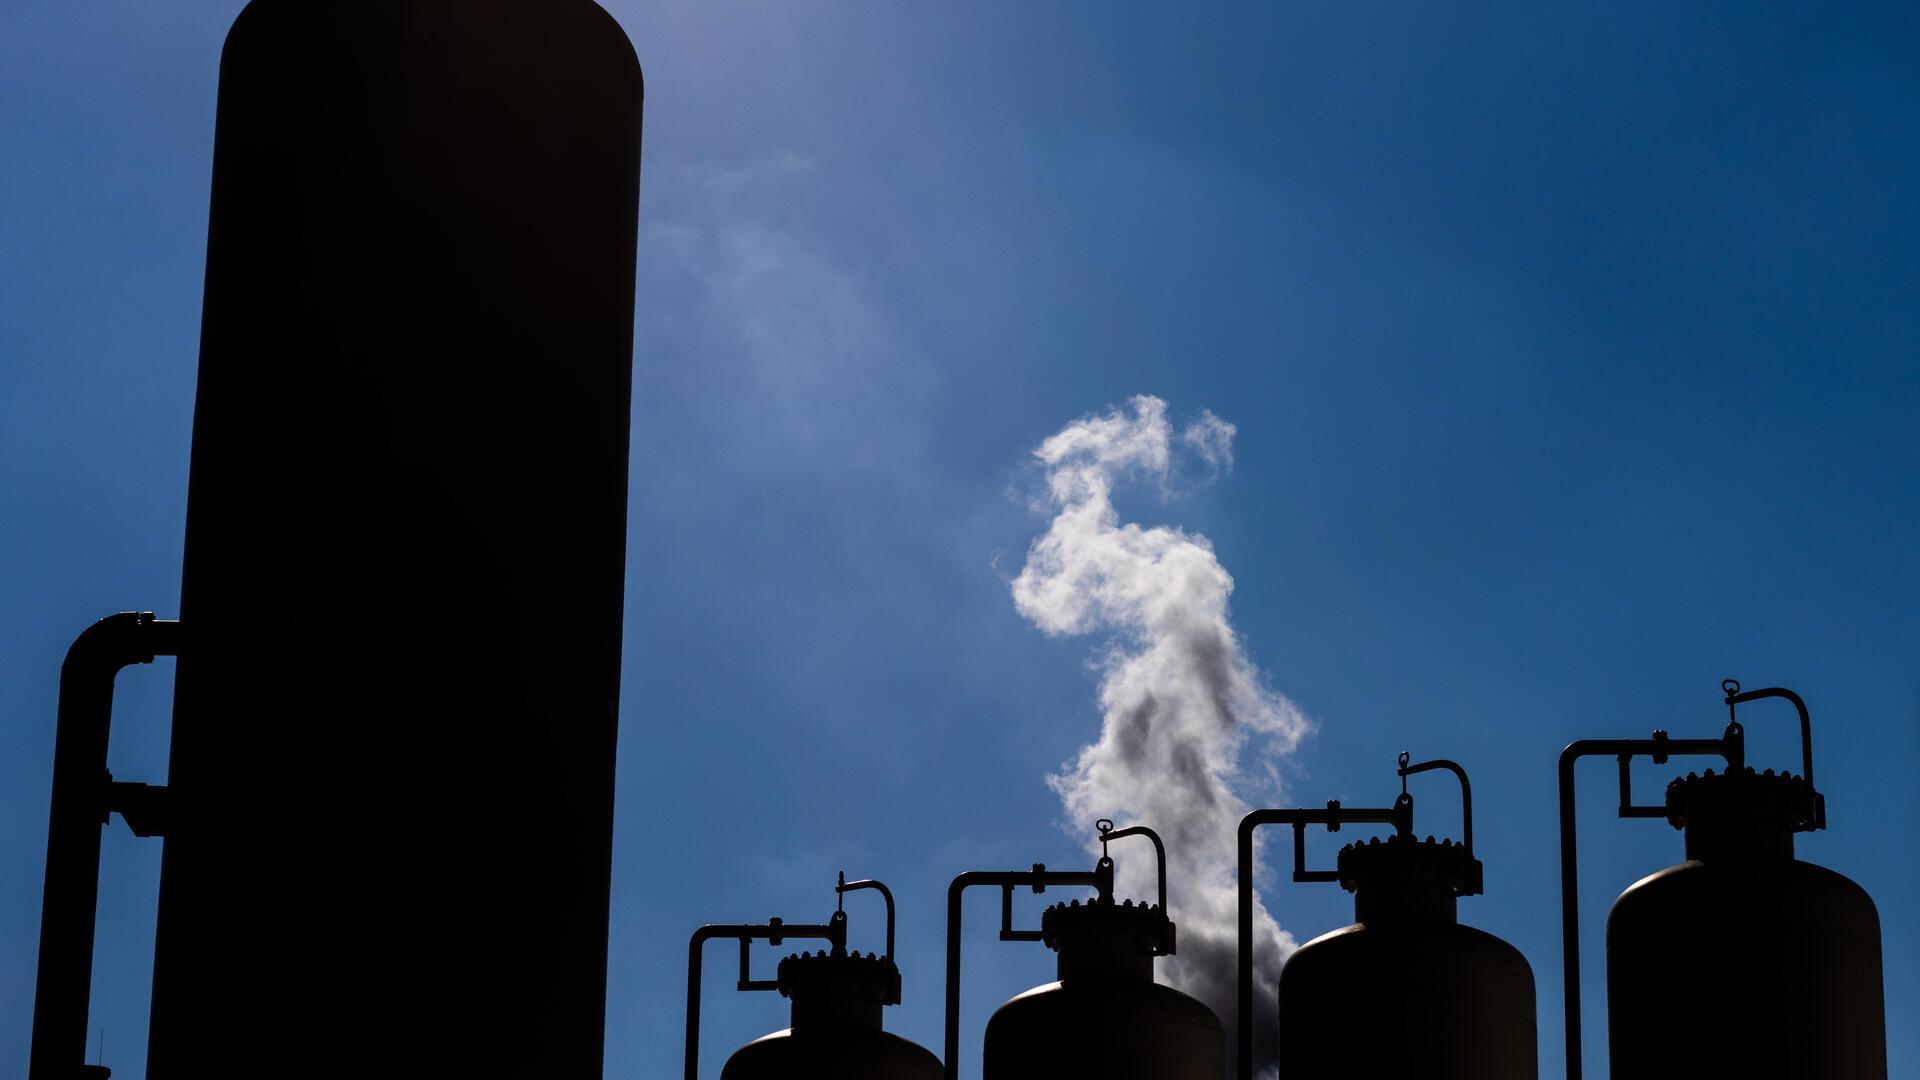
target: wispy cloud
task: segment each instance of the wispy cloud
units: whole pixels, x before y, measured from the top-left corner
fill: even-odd
[[[830,229],[813,227],[807,211],[824,171],[814,159],[785,149],[743,164],[668,158],[649,165],[640,269],[638,347],[645,370],[664,370],[673,381],[657,388],[679,409],[698,410],[737,456],[778,463],[831,460],[838,469],[885,468],[915,455],[924,445],[924,424],[917,422],[934,382],[930,368],[899,345],[886,298],[857,253],[832,242]],[[643,412],[654,403],[644,396],[638,403]]]
[[[1033,542],[1012,590],[1018,612],[1050,635],[1105,635],[1097,660],[1104,717],[1099,738],[1049,779],[1076,833],[1098,816],[1151,825],[1167,840],[1172,914],[1179,924],[1179,954],[1163,965],[1166,979],[1209,1004],[1230,1026],[1233,1018],[1236,941],[1235,833],[1247,805],[1237,790],[1242,753],[1253,738],[1267,755],[1291,752],[1311,726],[1295,704],[1268,686],[1230,622],[1228,602],[1234,583],[1206,537],[1169,526],[1146,527],[1121,520],[1113,499],[1116,484],[1131,478],[1169,488],[1180,474],[1179,455],[1191,455],[1209,472],[1231,468],[1234,426],[1206,411],[1176,434],[1160,398],[1142,395],[1120,408],[1072,422],[1033,451],[1045,474],[1050,527]],[[1256,1056],[1263,1072],[1274,1062],[1278,973],[1293,940],[1262,907],[1255,916]],[[1136,896],[1152,895],[1151,859],[1124,859],[1121,884]]]

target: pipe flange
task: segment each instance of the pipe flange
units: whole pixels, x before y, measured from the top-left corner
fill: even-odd
[[[1144,955],[1155,955],[1160,944],[1166,940],[1167,915],[1158,905],[1129,900],[1119,902],[1095,900],[1084,904],[1077,900],[1053,905],[1043,911],[1041,922],[1042,939],[1048,948],[1058,951],[1084,940],[1098,940],[1109,945],[1118,945],[1130,950],[1136,947]]]
[[[781,995],[790,999],[822,996],[843,997],[894,1005],[900,1000],[901,976],[892,959],[872,953],[863,954],[856,952],[836,954],[823,950],[789,955],[779,963],[776,975],[776,987]]]
[[[1464,846],[1449,839],[1436,840],[1432,835],[1424,839],[1396,834],[1383,839],[1377,837],[1347,845],[1338,852],[1336,867],[1340,885],[1348,892],[1355,892],[1362,887],[1387,886],[1391,888],[1438,887],[1455,896],[1472,892],[1480,870],[1480,861],[1470,856]]]
[[[1737,821],[1790,830],[1811,818],[1812,801],[1817,796],[1802,777],[1783,771],[1756,772],[1751,766],[1716,773],[1712,768],[1673,779],[1665,790],[1666,818],[1674,828],[1684,830],[1691,823]]]

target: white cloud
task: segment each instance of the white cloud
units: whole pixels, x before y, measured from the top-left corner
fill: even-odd
[[[1011,590],[1018,612],[1050,635],[1107,634],[1109,642],[1098,655],[1103,722],[1099,738],[1049,779],[1077,833],[1098,817],[1153,826],[1168,847],[1170,904],[1179,927],[1179,953],[1162,968],[1167,980],[1208,1003],[1230,1027],[1233,1021],[1236,934],[1235,838],[1238,821],[1249,808],[1235,789],[1248,740],[1258,736],[1263,755],[1290,753],[1311,727],[1297,706],[1268,686],[1231,624],[1228,602],[1234,584],[1206,537],[1171,527],[1122,523],[1113,501],[1114,486],[1126,477],[1168,486],[1177,450],[1192,453],[1211,470],[1230,469],[1234,426],[1206,411],[1175,436],[1164,400],[1142,394],[1120,409],[1074,421],[1033,451],[1045,471],[1050,526],[1032,545]],[[1263,908],[1256,912],[1256,1053],[1264,1068],[1273,1061],[1278,969],[1294,943]],[[1152,895],[1151,859],[1122,859],[1122,885],[1134,896]]]

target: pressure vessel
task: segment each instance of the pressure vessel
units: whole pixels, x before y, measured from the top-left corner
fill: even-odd
[[[1057,981],[1028,990],[1003,1004],[991,1017],[984,1036],[983,1080],[1051,1080],[1079,1076],[1113,1080],[1222,1080],[1225,1074],[1225,1033],[1219,1020],[1205,1004],[1154,980],[1153,963],[1157,945],[1168,940],[1166,915],[1159,906],[1109,900],[1055,905],[1043,912],[1041,935],[1046,945],[1057,952]]]
[[[1742,769],[1685,776],[1668,784],[1665,802],[1669,823],[1684,831],[1686,860],[1634,883],[1613,905],[1606,928],[1611,1075],[1638,1080],[1724,1076],[1755,1080],[1879,1080],[1887,1075],[1879,918],[1863,888],[1836,872],[1794,858],[1794,823],[1804,818],[1812,794],[1801,777]]]
[[[152,1080],[287,1070],[315,1076],[514,1076],[595,1080],[601,1077],[623,592],[641,95],[639,63],[620,26],[589,0],[253,0],[234,21],[221,59],[202,337],[187,516],[170,788],[176,801],[163,861],[148,1062]]]
[[[855,953],[835,954],[825,951],[787,956],[777,968],[777,990],[791,1001],[791,1027],[751,1041],[733,1054],[722,1069],[721,1080],[793,1080],[812,1076],[839,1080],[940,1080],[943,1071],[939,1059],[927,1049],[882,1029],[882,1011],[887,1002],[899,1000],[899,972],[890,958]]]
[[[1283,1080],[1335,1077],[1410,1077],[1425,1080],[1532,1080],[1538,1072],[1534,981],[1529,964],[1519,950],[1494,935],[1457,922],[1457,897],[1469,881],[1477,880],[1477,862],[1453,842],[1398,835],[1345,846],[1337,856],[1338,881],[1355,896],[1355,923],[1313,939],[1293,952],[1283,967],[1279,987],[1279,1077]]]

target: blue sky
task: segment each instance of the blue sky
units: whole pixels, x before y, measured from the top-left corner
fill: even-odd
[[[1862,882],[1882,909],[1889,1017],[1920,1009],[1920,572],[1911,553],[1920,517],[1916,45],[1914,10],[1894,4],[1254,5],[1195,14],[1147,5],[614,4],[647,71],[625,675],[611,934],[607,1076],[658,1077],[678,1068],[686,935],[700,922],[824,917],[835,870],[888,880],[899,898],[906,997],[889,1028],[938,1050],[944,884],[960,870],[1084,862],[1047,778],[1100,734],[1098,634],[1049,637],[1015,609],[1010,583],[1047,522],[1033,450],[1072,421],[1153,393],[1181,425],[1208,411],[1237,426],[1233,466],[1208,482],[1122,484],[1119,518],[1203,534],[1234,583],[1230,615],[1246,657],[1314,728],[1275,768],[1292,802],[1389,799],[1394,753],[1455,757],[1472,770],[1488,892],[1461,915],[1522,948],[1539,982],[1542,1075],[1559,1075],[1561,1048],[1553,759],[1570,738],[1718,732],[1720,678],[1793,686],[1809,700],[1832,827],[1799,851]],[[15,1],[0,16],[0,716],[0,1073],[26,1062],[57,662],[74,633],[100,613],[177,605],[218,51],[237,5]],[[141,1075],[158,849],[116,825],[107,831],[95,1014],[116,1072]],[[1625,884],[1680,857],[1665,825],[1612,819],[1605,766],[1593,767],[1582,806],[1589,1071],[1601,1062],[1600,912]],[[123,676],[111,767],[125,779],[163,778],[171,671],[164,663]],[[966,953],[967,1062],[993,1004],[1052,976],[1039,946],[1000,945],[983,916]],[[785,1024],[783,1002],[708,979],[705,1076],[740,1042]],[[1271,912],[1301,940],[1348,921],[1336,888],[1272,884]],[[1757,764],[1797,763],[1789,718],[1757,711],[1748,724]],[[1920,1071],[1920,1039],[1896,1021],[1888,1045],[1894,1075]],[[1452,829],[1442,788],[1422,803],[1423,832]],[[855,938],[879,948],[878,913],[856,897]]]

